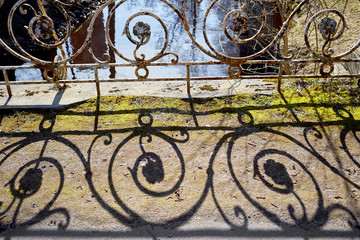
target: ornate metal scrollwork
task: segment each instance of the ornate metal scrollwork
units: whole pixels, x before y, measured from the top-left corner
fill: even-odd
[[[42,47],[47,48],[55,48],[60,47],[66,42],[69,37],[71,33],[71,26],[70,19],[66,11],[62,5],[58,2],[55,6],[60,12],[63,16],[65,20],[66,28],[65,36],[61,39],[58,38],[54,24],[53,20],[47,14],[45,9],[42,4],[39,5],[40,11],[39,13],[32,5],[26,3],[27,0],[21,0],[16,3],[12,8],[9,14],[8,20],[9,32],[11,38],[13,42],[22,55],[30,60],[29,62],[38,64],[47,65],[51,64],[54,62],[41,59],[24,50],[24,49],[18,41],[14,31],[13,22],[15,13],[18,9],[20,13],[24,15],[29,14],[28,9],[33,13],[34,17],[30,21],[28,26],[25,26],[29,34],[34,41]],[[69,61],[64,55],[60,57],[63,59],[59,62],[63,64]],[[46,40],[51,40],[50,43],[44,41]],[[57,57],[55,61],[59,61]]]
[[[329,57],[333,58],[334,50],[331,48],[327,48],[328,44],[340,38],[343,34],[346,28],[346,20],[343,14],[336,10],[332,10],[324,10],[317,13],[309,20],[306,26],[304,36],[305,34],[305,42],[308,48],[316,57],[320,58],[325,57]],[[339,17],[341,24],[339,28],[337,23],[334,19],[327,17],[322,18],[321,22],[319,23],[317,27],[319,30],[321,35],[325,41],[322,47],[322,56],[315,51],[314,51],[309,42],[309,28],[311,24],[315,21],[315,19],[319,18],[330,13],[332,13]],[[338,58],[347,55],[347,53],[335,57]]]
[[[227,79],[240,78],[249,73],[246,66],[255,65],[274,66],[275,71],[262,73],[269,76],[278,73],[278,78],[283,78],[281,66],[308,64],[315,64],[317,68],[310,76],[321,77],[328,77],[336,75],[334,68],[337,62],[358,62],[357,59],[347,59],[360,45],[360,38],[356,40],[351,46],[338,49],[335,43],[348,36],[349,32],[345,10],[337,9],[327,9],[308,0],[297,1],[292,7],[285,6],[281,12],[278,3],[256,0],[219,0],[191,2],[187,0],[175,3],[167,0],[157,1],[169,13],[173,13],[174,17],[168,19],[163,13],[152,10],[135,10],[119,21],[114,20],[122,17],[116,14],[126,7],[132,6],[129,0],[112,0],[101,3],[93,13],[85,35],[77,49],[65,50],[74,31],[74,25],[68,11],[80,1],[57,1],[19,0],[11,7],[7,22],[10,42],[0,39],[0,45],[16,57],[44,69],[44,79],[50,82],[57,82],[68,78],[66,69],[73,68],[70,64],[86,50],[88,50],[94,62],[82,64],[80,68],[93,68],[95,63],[97,68],[114,68],[118,66],[134,67],[135,80],[150,80],[152,66],[181,66],[223,64],[227,70]],[[17,16],[29,17],[29,22],[24,26],[31,42],[44,49],[51,49],[57,53],[49,59],[40,57],[27,49],[19,39],[15,28]],[[172,49],[172,43],[177,37],[171,28],[179,25],[193,52],[206,54],[199,59],[211,59],[207,62],[189,61],[181,59],[181,55]],[[97,53],[94,39],[95,29],[95,22],[106,15],[104,37],[105,53]],[[299,46],[295,43],[291,43],[288,35],[296,26],[296,21],[301,21],[301,32],[297,31],[293,38],[297,41],[301,38],[305,42],[304,46]],[[117,43],[125,40],[131,47],[125,49]],[[123,31],[122,37],[111,32],[115,29]],[[290,72],[286,70],[286,75],[297,76],[296,71]],[[124,81],[130,78],[112,79],[112,81]],[[306,17],[302,17],[305,11],[310,11]],[[194,16],[189,16],[192,10]],[[188,9],[191,5],[195,9]],[[54,18],[54,12],[58,15]]]
[[[225,35],[232,41],[238,43],[243,44],[257,39],[263,32],[265,27],[266,21],[266,16],[267,14],[263,5],[261,1],[257,1],[262,11],[261,25],[256,33],[252,36],[248,38],[242,39],[241,35],[249,30],[249,17],[245,10],[247,6],[247,2],[246,1],[242,4],[240,8],[230,11],[225,17],[223,21],[223,27]],[[231,35],[228,30],[228,28],[234,33],[236,34],[236,37]],[[212,5],[209,7],[208,11],[216,4],[217,1],[214,1]],[[206,21],[204,21],[204,29],[206,29]],[[206,19],[208,15],[208,12],[207,13],[205,17]],[[206,34],[206,31],[203,33]],[[204,37],[207,39],[207,36]]]
[[[114,16],[116,11],[125,1],[120,1],[116,6],[112,8],[107,19],[106,30],[106,34],[108,43],[110,48],[121,58],[128,62],[135,64],[137,67],[135,73],[138,78],[145,79],[148,77],[149,73],[147,66],[151,63],[158,60],[163,57],[168,55],[172,55],[176,57],[171,60],[173,64],[177,63],[179,58],[177,54],[170,52],[166,52],[168,44],[168,30],[166,25],[162,19],[155,14],[147,11],[139,12],[133,15],[128,18],[125,24],[123,33],[131,43],[135,45],[135,49],[133,53],[133,59],[130,58],[121,53],[121,49],[117,49],[113,41],[110,37],[109,30],[110,21]],[[132,21],[139,17],[143,17],[144,16],[148,16],[156,20],[160,25],[163,30],[164,36],[164,41],[163,45],[161,49],[156,55],[149,58],[143,53],[138,56],[138,51],[141,47],[146,45],[151,39],[151,25],[145,22],[141,21],[136,22],[133,28],[131,33],[130,29],[130,25]],[[140,70],[144,70],[146,72],[144,74],[140,74]]]

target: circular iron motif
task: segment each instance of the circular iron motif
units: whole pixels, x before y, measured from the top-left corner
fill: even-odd
[[[326,17],[322,19],[318,26],[318,29],[323,37],[323,38],[327,39],[328,38],[332,35],[336,33],[336,29],[337,23],[334,19]]]
[[[151,33],[151,29],[150,25],[145,23],[141,21],[140,21],[136,23],[133,28],[133,34],[137,37],[142,41],[148,38],[150,38]]]

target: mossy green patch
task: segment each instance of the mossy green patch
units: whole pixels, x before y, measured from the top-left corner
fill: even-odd
[[[139,127],[139,116],[143,114],[151,114],[154,121],[154,126],[193,126],[194,117],[201,118],[204,125],[224,123],[224,119],[237,119],[228,115],[236,115],[247,116],[253,120],[252,124],[267,124],[283,122],[320,122],[344,120],[360,120],[360,91],[354,80],[345,81],[335,80],[320,80],[304,79],[300,81],[283,81],[282,92],[271,95],[245,94],[218,98],[196,99],[180,99],[160,97],[129,97],[123,96],[101,97],[88,100],[83,103],[71,106],[66,109],[55,113],[50,111],[23,112],[11,111],[3,115],[1,126],[1,131],[6,134],[15,131],[27,132],[38,131],[42,120],[50,114],[56,115],[53,131],[63,131],[82,130],[87,131],[95,129],[108,129],[134,127]],[[239,125],[235,120],[227,124]]]
[[[200,90],[211,91],[216,91],[216,89],[212,86],[207,84],[202,86],[201,85]]]

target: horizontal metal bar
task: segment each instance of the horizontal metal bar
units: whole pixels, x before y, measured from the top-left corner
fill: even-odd
[[[224,80],[240,80],[244,79],[249,80],[254,79],[271,79],[276,80],[279,78],[278,75],[244,75],[244,76],[233,78],[225,76],[223,77],[191,77],[190,80],[193,81],[203,81]],[[99,79],[99,83],[116,82],[158,82],[165,81],[163,82],[170,81],[182,81],[186,82],[188,78],[184,77],[185,78],[156,78],[138,79],[134,78],[124,79]],[[319,79],[324,77],[320,75],[300,75],[302,76],[294,75],[282,75],[281,79],[305,78],[308,79]],[[58,83],[60,84],[83,83],[95,83],[97,79],[78,79],[76,80],[59,80]],[[9,82],[10,85],[25,85],[46,84],[53,84],[45,81],[17,81],[15,82]],[[360,78],[360,74],[356,75],[336,75],[330,77],[332,78]],[[3,82],[0,82],[1,87],[7,84]]]
[[[245,65],[250,64],[283,64],[288,63],[286,64],[315,63],[327,63],[326,61],[315,59],[295,59],[291,60],[249,60],[241,63]],[[93,68],[98,67],[96,68],[125,67],[136,67],[139,65],[128,63],[106,63],[102,64],[94,63],[90,63],[88,64],[69,64],[63,65],[60,67],[71,68]],[[219,65],[230,66],[219,61],[210,61],[208,62],[181,62],[177,63],[165,62],[157,62],[144,65],[150,67],[153,66],[192,66],[215,65]],[[0,66],[0,70],[14,70],[37,69],[46,68],[41,66],[33,65],[23,65],[19,66]],[[330,61],[333,63],[360,63],[360,59],[340,59],[342,60]]]
[[[188,35],[189,44],[197,50],[196,54],[205,54],[199,58],[207,61],[179,61],[179,59],[186,59],[169,49],[170,37],[169,30],[165,23],[170,19],[161,19],[167,16],[159,16],[154,13],[140,9],[126,21],[125,26],[118,27],[114,21],[117,7],[110,4],[116,2],[115,0],[107,1],[96,9],[88,22],[87,30],[80,45],[68,52],[64,52],[64,46],[69,43],[71,34],[73,34],[69,13],[63,8],[50,2],[48,8],[53,7],[62,13],[65,18],[64,24],[67,29],[66,36],[58,37],[56,28],[50,24],[52,20],[41,5],[41,1],[37,1],[38,7],[27,5],[29,13],[36,15],[26,26],[33,42],[45,49],[55,49],[59,55],[46,60],[33,56],[31,52],[27,52],[18,41],[13,28],[13,21],[16,13],[22,6],[22,1],[18,0],[11,9],[8,17],[7,24],[10,37],[9,41],[16,47],[16,52],[0,39],[0,45],[11,54],[31,64],[29,65],[0,66],[0,70],[5,74],[12,70],[20,70],[41,69],[45,80],[38,79],[34,81],[11,81],[5,76],[6,82],[0,82],[0,86],[6,85],[9,91],[11,85],[21,85],[52,84],[60,88],[60,84],[83,83],[94,83],[100,96],[100,83],[115,82],[141,82],[184,81],[187,85],[188,92],[190,93],[190,82],[195,81],[201,81],[255,79],[274,79],[280,88],[281,79],[304,78],[360,78],[360,74],[344,74],[332,75],[335,64],[345,64],[349,63],[360,64],[360,59],[357,52],[360,46],[360,38],[342,53],[338,53],[329,47],[335,47],[331,42],[340,38],[345,30],[345,25],[338,27],[336,37],[323,36],[325,44],[314,48],[309,40],[309,36],[312,31],[312,21],[324,14],[332,13],[338,15],[345,24],[346,15],[334,9],[316,9],[317,14],[306,20],[304,33],[296,37],[304,37],[305,44],[301,49],[294,45],[286,45],[283,50],[281,42],[286,42],[288,31],[296,15],[304,8],[312,8],[308,0],[303,0],[282,19],[282,26],[275,27],[269,25],[271,21],[265,20],[270,15],[260,3],[261,10],[255,17],[259,23],[258,30],[252,37],[245,39],[241,38],[242,29],[246,32],[247,24],[241,24],[236,21],[229,24],[234,12],[229,9],[224,9],[224,16],[219,33],[224,33],[225,40],[238,45],[245,45],[255,42],[262,47],[244,56],[234,50],[233,54],[227,55],[225,50],[220,51],[206,33],[212,29],[205,26],[209,15],[217,1],[210,1],[204,15],[197,17],[203,19],[202,31],[205,44],[198,41],[196,31],[192,33],[186,9],[181,10],[175,5],[167,1],[163,1],[178,19],[178,24],[182,26],[183,33]],[[129,29],[129,23],[137,17],[147,16],[156,20],[162,25],[164,43],[155,56],[146,56],[138,50],[149,42],[151,37],[156,38],[151,32],[150,22],[136,25],[144,34],[137,34]],[[102,59],[96,57],[101,53],[95,52],[96,41],[92,41],[95,36],[95,22],[104,10],[108,11],[105,26],[99,26],[104,28],[102,43],[106,47]],[[176,67],[184,71],[180,78],[168,76],[156,78],[148,78],[149,67]],[[218,66],[227,70],[228,76],[221,71],[216,76],[204,76],[194,77],[190,70],[191,66]],[[112,70],[116,68],[134,68],[136,77],[115,78],[114,70],[111,78],[99,78],[99,69],[108,69]],[[133,50],[133,55],[126,56],[115,44],[115,38],[108,29],[124,29],[122,33],[129,41],[129,50]],[[276,68],[276,75],[268,74],[244,75],[244,65],[269,65]],[[289,67],[299,64],[318,64],[319,74],[312,73],[283,75],[290,72]],[[90,72],[85,79],[68,79],[67,69],[91,69],[94,73]],[[73,63],[85,52],[90,53],[91,59],[87,58],[86,63]],[[53,34],[34,31],[34,27],[39,27],[41,22],[45,30],[51,30]],[[265,45],[261,43],[260,39],[269,39]],[[265,26],[272,31],[271,36],[265,30]],[[253,15],[253,10],[248,6],[246,10]],[[300,51],[305,50],[308,55],[302,55]],[[243,21],[248,22],[248,17],[244,15]],[[235,24],[236,30],[229,26]],[[145,75],[138,74],[145,71]],[[41,13],[35,11],[39,8]],[[109,26],[110,22],[115,26]]]

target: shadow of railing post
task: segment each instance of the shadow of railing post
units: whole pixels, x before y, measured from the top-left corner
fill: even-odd
[[[84,178],[87,182],[91,193],[101,208],[111,217],[130,230],[120,231],[98,231],[94,237],[108,237],[119,236],[131,238],[142,237],[144,233],[139,233],[139,228],[151,227],[150,232],[157,237],[169,234],[175,237],[261,237],[265,239],[274,237],[293,238],[359,237],[359,221],[356,212],[339,200],[325,204],[326,193],[319,179],[321,175],[304,163],[311,157],[312,164],[318,164],[359,192],[360,186],[353,176],[348,176],[335,165],[330,157],[317,149],[322,143],[315,144],[310,138],[310,129],[320,126],[324,128],[336,127],[340,130],[339,139],[324,138],[326,142],[333,141],[339,142],[354,168],[359,168],[359,164],[347,138],[349,133],[355,133],[353,144],[360,143],[357,133],[360,123],[350,111],[341,110],[357,104],[320,104],[313,102],[292,104],[282,95],[284,104],[266,106],[220,107],[205,110],[199,105],[207,100],[188,98],[183,100],[189,107],[182,109],[166,107],[148,108],[136,107],[131,109],[109,110],[101,106],[101,98],[97,96],[93,111],[75,111],[71,108],[55,112],[45,112],[39,126],[39,132],[2,132],[1,136],[15,139],[10,143],[0,147],[0,169],[13,160],[25,161],[15,168],[10,182],[10,195],[21,202],[28,201],[23,192],[33,195],[42,191],[38,181],[46,185],[46,179],[41,179],[41,164],[45,162],[54,166],[60,176],[59,188],[55,196],[37,216],[27,221],[17,222],[21,209],[18,205],[11,220],[16,227],[14,231],[9,230],[7,225],[1,225],[1,235],[9,238],[27,236],[55,236],[73,239],[79,236],[90,236],[91,231],[67,229],[70,219],[70,211],[64,208],[51,208],[60,195],[64,184],[65,168],[56,156],[45,150],[52,146],[59,145],[67,153],[73,153],[72,159],[79,159],[78,164],[85,169]],[[202,139],[193,139],[198,131],[209,133],[216,132],[218,137],[214,144],[206,141],[207,162],[200,165],[208,164],[200,193],[180,214],[166,216],[163,222],[154,222],[144,217],[123,199],[120,191],[126,189],[119,187],[118,175],[129,174],[129,183],[133,184],[135,190],[150,198],[155,199],[180,196],[179,190],[190,171],[185,162],[192,160],[185,157],[184,151],[197,151],[193,143]],[[308,121],[301,120],[294,111],[292,115],[296,121],[283,119],[279,122],[272,122],[270,118],[260,124],[251,113],[257,111],[274,111],[281,108],[291,110],[296,107],[311,108],[323,107],[335,109],[344,119]],[[232,230],[220,230],[215,228],[188,230],[180,230],[182,226],[190,224],[210,196],[225,225]],[[165,146],[172,150],[171,163],[175,164],[176,160],[180,158],[179,178],[173,177],[174,185],[167,183],[165,190],[157,191],[148,186],[164,182],[167,173],[166,162],[161,154]],[[94,117],[94,127],[87,130],[79,130],[76,122],[72,123],[73,128],[63,130],[56,127],[56,119],[62,116]],[[97,190],[95,166],[99,167],[96,161],[102,161],[92,152],[97,149],[106,152],[110,160],[103,162],[104,176],[110,187],[106,192]],[[137,116],[138,125],[129,127],[123,123],[116,127],[99,128],[99,116],[115,116],[119,119],[127,115]],[[41,223],[55,213],[60,213],[67,221],[59,230],[31,230],[31,226]],[[248,209],[254,209],[266,218],[267,223],[276,226],[278,230],[251,230]],[[195,121],[193,126],[178,124],[169,126],[165,120],[160,126],[156,121],[162,120],[152,116],[160,113],[167,118],[173,115],[189,116]],[[331,221],[330,214],[335,211],[340,211],[346,219],[347,230],[326,230],[322,229]],[[216,115],[225,116],[232,115],[238,121],[232,121],[225,125],[212,125],[200,126],[198,116],[212,118]],[[218,188],[226,189],[231,183],[246,201],[233,198],[230,209],[224,207],[222,201],[224,196]],[[313,210],[309,210],[308,201],[296,187],[297,182],[308,178],[306,193],[316,195],[316,201],[312,202]],[[243,145],[250,146],[248,139],[255,136],[266,137],[266,143],[256,142],[257,147],[244,158],[239,157],[238,153],[245,154]],[[263,197],[271,198],[274,194],[296,199],[295,203],[286,201],[281,205],[265,205]],[[25,149],[39,144],[43,145],[35,151],[37,159],[28,161],[18,157]],[[217,161],[225,161],[230,181],[225,186],[216,176],[225,172],[220,169]],[[250,167],[250,178],[245,174],[239,175],[243,170],[242,161]],[[280,145],[267,145],[272,138],[282,141]],[[243,219],[243,225],[235,224],[232,215]],[[255,185],[261,186],[264,196],[257,195]],[[120,161],[126,164],[125,172],[119,172]],[[302,135],[293,132],[294,128],[305,130]],[[17,189],[14,184],[20,180],[21,188]],[[147,149],[146,144],[155,144],[154,148]],[[115,205],[107,201],[109,197],[115,201]],[[251,121],[243,121],[246,114]],[[75,139],[81,135],[81,144]],[[316,131],[314,136],[319,135],[319,141],[321,132]],[[291,174],[295,167],[299,173]],[[10,211],[2,211],[0,217]],[[37,170],[28,172],[30,167]]]

